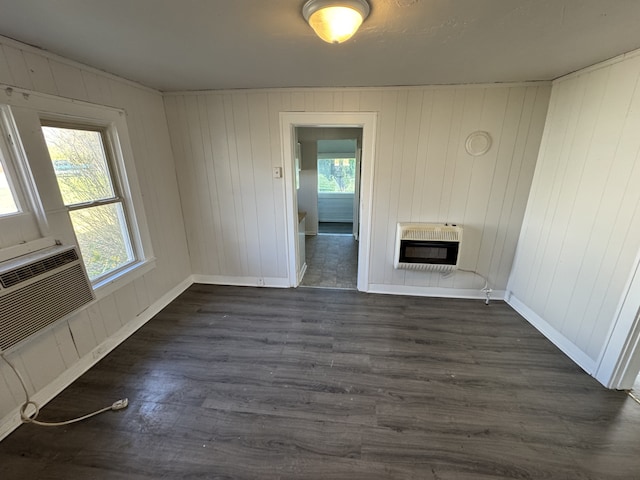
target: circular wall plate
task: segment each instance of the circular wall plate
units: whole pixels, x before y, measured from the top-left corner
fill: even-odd
[[[477,131],[472,133],[468,136],[466,140],[465,147],[467,153],[473,156],[479,156],[483,155],[488,152],[491,147],[492,141],[491,137],[488,132],[482,131]]]

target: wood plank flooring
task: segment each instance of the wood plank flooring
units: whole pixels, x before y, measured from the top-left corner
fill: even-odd
[[[481,301],[370,295],[351,291],[316,289],[266,289],[195,285],[45,407],[40,417],[52,420],[78,415],[128,396],[131,406],[75,425],[46,429],[24,424],[0,444],[0,479],[333,479],[340,480],[415,479],[640,479],[640,406],[623,392],[607,391],[572,363],[502,301],[487,306]]]

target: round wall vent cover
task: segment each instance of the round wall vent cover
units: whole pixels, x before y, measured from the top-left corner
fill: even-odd
[[[477,131],[472,133],[467,137],[466,141],[465,146],[467,153],[473,156],[479,156],[483,155],[488,152],[491,147],[492,142],[491,137],[488,132],[482,131]]]

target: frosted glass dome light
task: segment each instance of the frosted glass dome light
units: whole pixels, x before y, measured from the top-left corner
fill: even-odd
[[[318,36],[327,43],[339,44],[347,40],[352,37],[369,14],[370,8],[366,0],[308,0],[303,7],[303,16]]]

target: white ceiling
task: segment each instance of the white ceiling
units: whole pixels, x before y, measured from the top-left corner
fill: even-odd
[[[640,47],[640,0],[369,0],[373,11],[356,36],[343,45],[329,45],[318,39],[301,17],[302,0],[0,0],[0,34],[40,47],[55,53],[164,91],[274,87],[423,85],[548,80]]]

